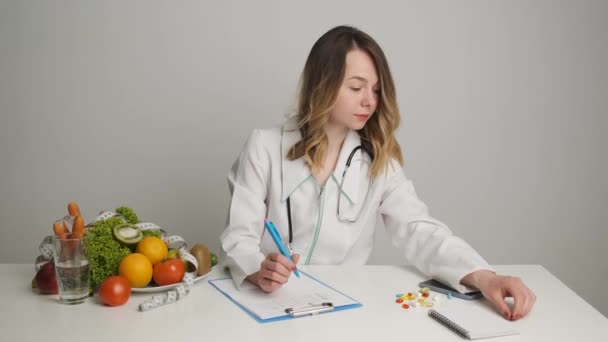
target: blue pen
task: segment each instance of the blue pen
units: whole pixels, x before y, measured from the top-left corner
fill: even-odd
[[[281,238],[276,228],[272,222],[267,220],[264,220],[264,222],[265,226],[278,248],[281,253],[291,261],[295,263],[293,259],[283,243]],[[300,277],[300,276],[298,269],[294,270],[294,274],[298,277]]]

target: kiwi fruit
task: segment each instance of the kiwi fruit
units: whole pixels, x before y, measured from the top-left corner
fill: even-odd
[[[113,227],[113,234],[114,238],[122,244],[130,248],[134,248],[137,244],[139,242],[143,239],[143,233],[140,229],[133,225],[129,224],[123,224]]]
[[[197,276],[205,275],[210,271],[211,267],[211,254],[209,250],[205,245],[201,243],[196,243],[190,251],[190,253],[198,260],[198,265]]]

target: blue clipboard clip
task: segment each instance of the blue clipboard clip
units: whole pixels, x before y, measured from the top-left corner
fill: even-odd
[[[285,309],[285,312],[292,317],[297,317],[309,315],[314,315],[334,310],[334,304],[327,302],[320,304],[316,305],[312,305],[299,308],[291,308]]]

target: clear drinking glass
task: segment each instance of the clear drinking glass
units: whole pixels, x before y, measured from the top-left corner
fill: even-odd
[[[53,243],[55,252],[54,259],[60,302],[66,304],[78,304],[84,302],[89,293],[90,279],[90,266],[84,252],[84,239],[62,239],[58,237],[54,237]]]

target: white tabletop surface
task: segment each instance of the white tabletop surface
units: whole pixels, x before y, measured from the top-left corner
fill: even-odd
[[[158,341],[271,341],[293,342],[300,341],[401,341],[463,341],[460,337],[429,318],[425,308],[403,309],[394,302],[396,294],[418,289],[417,284],[426,277],[411,268],[395,266],[314,266],[302,267],[305,271],[364,304],[361,308],[264,324],[258,323],[216,290],[206,280],[225,276],[220,269],[215,269],[209,277],[197,283],[185,298],[175,303],[144,312],[137,311],[138,305],[153,294],[147,293],[132,294],[127,304],[119,307],[106,307],[100,304],[97,296],[88,298],[84,305],[60,305],[56,295],[39,295],[31,291],[30,284],[35,272],[32,265],[0,264],[2,279],[0,283],[0,328],[2,341],[59,341],[108,342],[131,341],[153,342]],[[511,324],[522,334],[514,336],[495,338],[491,341],[608,341],[608,319],[587,303],[539,264],[511,266],[495,266],[499,273],[520,276],[537,295],[537,304],[528,316]],[[487,301],[468,302],[487,308]],[[441,305],[451,305],[456,299],[446,300]]]

